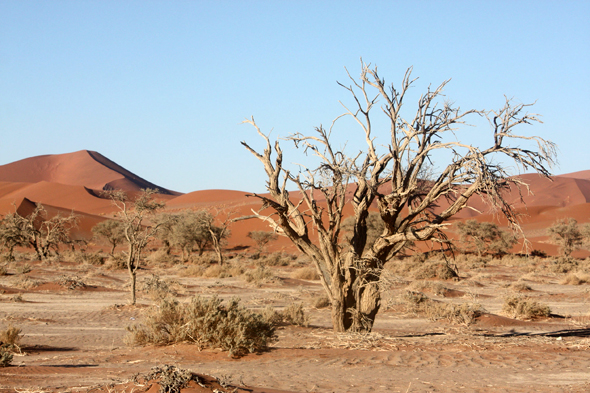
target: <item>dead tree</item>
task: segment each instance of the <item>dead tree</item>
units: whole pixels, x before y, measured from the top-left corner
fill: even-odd
[[[518,177],[512,177],[500,159],[513,161],[521,171],[533,170],[548,178],[555,156],[555,144],[539,137],[514,134],[515,126],[539,122],[537,116],[526,112],[528,105],[514,104],[508,99],[499,111],[461,110],[442,98],[442,92],[448,80],[433,90],[429,89],[419,98],[413,118],[403,118],[402,111],[408,91],[416,79],[411,79],[411,68],[407,70],[400,87],[388,86],[378,73],[376,68],[363,63],[359,80],[350,77],[351,85],[339,84],[352,94],[354,108],[350,109],[343,104],[346,112],[333,121],[329,131],[320,126],[313,135],[294,134],[287,138],[305,153],[315,156],[319,162],[313,170],[301,166],[296,173],[286,168],[278,140],[273,144],[252,119],[244,121],[254,126],[266,143],[264,151],[260,153],[246,143],[241,142],[264,166],[268,178],[267,187],[269,195],[254,194],[272,214],[266,214],[261,210],[258,217],[268,222],[280,233],[287,237],[314,262],[332,306],[332,320],[335,331],[369,331],[380,306],[379,280],[383,264],[410,242],[443,240],[448,219],[466,207],[470,198],[477,195],[503,214],[514,228],[519,228],[516,211],[504,198],[505,192],[511,185],[527,187]],[[330,138],[336,123],[341,117],[351,117],[358,126],[366,148],[352,155],[335,148]],[[486,116],[491,126],[491,146],[482,149],[460,142],[455,135],[468,116]],[[363,253],[367,239],[367,219],[370,206],[375,203],[386,227],[370,248]],[[449,163],[429,179],[422,178],[424,172],[430,167],[433,154],[441,150],[450,153]],[[349,203],[354,210],[354,225],[344,244],[340,242],[344,208]],[[374,112],[385,114],[387,127],[375,130]],[[514,140],[531,146],[526,148],[510,144]],[[290,193],[287,188],[295,186],[300,192]]]
[[[119,210],[119,218],[122,222],[125,239],[128,245],[127,258],[127,268],[130,276],[131,284],[131,304],[136,305],[136,279],[141,260],[141,253],[148,243],[154,239],[159,227],[165,222],[151,223],[146,221],[153,216],[159,211],[164,208],[165,203],[155,199],[156,190],[149,189],[145,189],[134,199],[130,200],[127,194],[122,190],[106,191],[105,193]]]

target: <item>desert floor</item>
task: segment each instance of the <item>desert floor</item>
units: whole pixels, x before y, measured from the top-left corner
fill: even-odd
[[[186,265],[152,267],[139,271],[139,287],[154,274],[167,284],[181,302],[194,295],[229,297],[239,296],[248,308],[260,309],[269,305],[279,308],[301,301],[310,317],[309,327],[285,326],[278,329],[278,339],[267,352],[232,359],[224,352],[207,349],[198,351],[194,345],[132,347],[125,344],[126,326],[140,322],[154,299],[149,293],[139,291],[139,305],[128,306],[127,272],[71,262],[18,261],[8,265],[8,274],[0,277],[0,327],[17,326],[23,330],[22,354],[16,354],[11,367],[0,368],[0,392],[97,392],[118,391],[151,392],[149,385],[137,386],[127,383],[135,373],[148,373],[153,366],[171,364],[245,387],[238,391],[343,392],[547,392],[561,391],[584,392],[590,390],[590,318],[588,312],[590,293],[588,284],[571,285],[562,283],[567,274],[505,263],[493,260],[486,265],[460,269],[461,280],[428,280],[419,282],[426,297],[443,302],[477,302],[487,311],[469,326],[442,319],[435,321],[412,311],[404,303],[402,294],[417,280],[393,274],[372,334],[336,334],[331,331],[329,308],[314,309],[313,302],[323,292],[319,282],[292,278],[297,266],[271,267],[276,278],[257,283],[248,283],[242,277],[208,278],[185,276]],[[515,292],[551,306],[551,317],[526,322],[502,316],[503,299]],[[517,292],[518,286],[509,286],[516,281],[531,288],[525,292]],[[33,269],[23,274],[25,264]]]

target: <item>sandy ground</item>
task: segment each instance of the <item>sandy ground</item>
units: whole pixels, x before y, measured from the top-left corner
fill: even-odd
[[[153,366],[169,364],[216,377],[222,381],[246,387],[239,391],[276,392],[582,392],[590,391],[590,348],[589,285],[560,285],[563,274],[543,273],[524,274],[518,267],[491,265],[463,273],[460,281],[438,281],[448,289],[446,296],[427,293],[432,299],[448,302],[478,301],[488,311],[469,327],[442,321],[434,322],[407,311],[397,299],[410,282],[401,280],[384,296],[384,304],[372,334],[333,334],[329,310],[310,307],[311,301],[323,291],[318,282],[289,278],[294,267],[272,268],[280,279],[258,286],[247,283],[240,278],[191,278],[180,275],[184,267],[154,268],[141,271],[140,281],[157,273],[163,281],[174,283],[179,300],[185,300],[194,295],[229,297],[239,296],[244,304],[253,309],[260,309],[268,305],[279,308],[295,302],[302,302],[311,319],[310,327],[280,327],[278,339],[267,352],[232,359],[224,352],[213,350],[198,351],[193,345],[130,347],[125,344],[126,327],[141,320],[152,300],[148,293],[139,293],[139,306],[128,306],[127,272],[70,263],[43,264],[22,261],[9,266],[8,275],[0,277],[0,328],[12,325],[23,328],[22,353],[15,356],[11,367],[0,368],[0,392],[83,392],[114,391],[113,385],[128,382],[135,373],[148,373]],[[526,295],[551,306],[552,317],[534,321],[521,321],[500,316],[504,297],[511,293],[508,285],[521,277],[532,289]],[[63,276],[82,281],[87,286],[70,289],[59,283]],[[18,274],[16,268],[26,263],[32,266],[31,272]],[[145,384],[125,391],[152,391]]]

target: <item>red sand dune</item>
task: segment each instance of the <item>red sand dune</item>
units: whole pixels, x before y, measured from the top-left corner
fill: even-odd
[[[24,182],[35,183],[43,181],[71,185],[84,186],[88,188],[100,190],[107,189],[121,189],[125,191],[136,191],[146,188],[158,188],[162,194],[176,195],[180,194],[155,185],[130,172],[97,152],[85,150],[66,154],[36,156],[0,166],[0,181],[9,182]]]
[[[117,211],[109,200],[100,197],[99,190],[108,189],[122,189],[133,195],[143,188],[159,188],[163,193],[158,197],[167,202],[166,210],[174,212],[186,209],[206,209],[219,214],[220,220],[230,212],[233,218],[253,215],[262,205],[258,198],[246,196],[247,192],[228,190],[205,190],[182,194],[167,190],[137,176],[96,152],[83,150],[68,154],[37,156],[0,166],[0,215],[14,211],[14,203],[20,203],[24,198],[68,212],[74,210],[89,217],[96,215],[109,215]],[[581,223],[590,222],[590,170],[554,176],[552,181],[535,174],[527,174],[518,176],[530,185],[530,194],[526,189],[522,189],[524,205],[514,187],[507,198],[523,216],[522,224],[525,232],[534,245],[554,253],[554,247],[548,243],[545,229],[559,218],[574,217]],[[250,219],[233,223],[231,227],[232,236],[229,240],[228,248],[239,248],[255,245],[247,236],[248,232],[255,230],[271,230],[268,224],[258,219]],[[506,220],[493,214],[481,198],[475,197],[468,204],[475,209],[464,209],[452,221],[475,218],[481,221],[494,221],[506,227]],[[273,250],[294,250],[293,245],[284,237],[268,247]],[[442,201],[436,210],[443,210],[449,202]],[[353,214],[348,205],[344,215]],[[293,199],[297,198],[298,192],[292,192]],[[354,185],[350,185],[350,191],[354,191]],[[323,200],[318,196],[318,201],[321,205]]]

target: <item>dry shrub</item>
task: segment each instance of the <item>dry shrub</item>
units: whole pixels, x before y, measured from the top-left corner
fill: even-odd
[[[110,256],[105,260],[104,267],[111,270],[120,269],[127,269],[127,262],[124,256],[120,254],[115,254],[114,256]]]
[[[468,302],[457,304],[432,301],[429,301],[424,303],[423,311],[424,315],[429,319],[433,321],[444,320],[454,324],[469,326],[475,322],[477,318],[482,315],[485,311],[480,304],[476,303]]]
[[[532,291],[532,289],[529,285],[524,282],[520,281],[518,281],[509,285],[509,288],[515,291],[520,292],[525,292]]]
[[[206,268],[202,266],[198,265],[191,265],[184,269],[179,272],[179,275],[186,277],[202,277],[204,272]]]
[[[20,276],[14,283],[15,287],[22,289],[29,289],[34,288],[40,285],[43,282],[24,276]]]
[[[234,298],[225,306],[219,298],[204,299],[199,297],[195,297],[188,303],[180,303],[174,300],[166,299],[162,300],[158,306],[153,306],[149,310],[144,323],[128,327],[129,335],[126,339],[128,343],[141,345],[152,344],[166,345],[182,342],[188,342],[196,344],[200,349],[207,347],[218,348],[229,352],[230,356],[241,356],[247,353],[259,352],[267,348],[268,344],[275,339],[275,326],[269,323],[259,314],[253,313],[239,305],[239,299]]]
[[[313,298],[312,297],[311,304],[312,306],[318,309],[329,307],[331,303],[329,299],[326,295],[320,295]]]
[[[270,305],[263,310],[262,316],[267,322],[275,326],[280,325],[293,325],[306,327],[309,326],[309,317],[305,313],[302,303],[294,303],[285,308],[281,311],[277,311]]]
[[[549,270],[556,273],[567,273],[574,270],[578,267],[578,261],[571,257],[559,257],[559,258],[552,260],[549,265]]]
[[[87,252],[76,250],[72,251],[68,250],[60,253],[62,260],[81,264],[86,263],[95,266],[100,266],[104,265],[107,258],[107,254],[102,253],[101,251],[93,252]]]
[[[426,281],[423,280],[419,281],[415,281],[411,283],[407,288],[412,291],[423,292],[430,292],[436,295],[443,296],[450,290],[438,282]]]
[[[160,392],[167,393],[179,393],[192,381],[199,382],[198,376],[188,370],[169,365],[154,366],[147,375],[135,375],[132,379],[134,383],[151,386],[150,381],[157,381],[160,386]]]
[[[16,268],[16,273],[19,274],[26,274],[30,272],[31,272],[32,268],[31,267],[28,263],[24,263],[26,264],[18,265]]]
[[[74,275],[74,276],[61,275],[58,280],[57,283],[61,286],[69,290],[74,290],[80,288],[84,288],[87,286],[82,280],[80,277]]]
[[[480,316],[485,311],[479,303],[467,302],[459,304],[434,301],[430,299],[421,292],[413,291],[405,291],[401,296],[402,303],[406,306],[406,310],[425,317],[433,321],[442,320],[446,320],[451,323],[468,326],[475,322],[476,318]]]
[[[306,267],[295,270],[291,275],[292,278],[306,280],[319,280],[320,278],[316,268],[309,266],[311,267]]]
[[[456,264],[465,268],[472,269],[478,268],[482,268],[488,265],[488,263],[492,260],[492,256],[480,256],[472,254],[461,254],[457,256],[455,262]]]
[[[447,280],[451,279],[458,278],[457,272],[450,267],[445,261],[436,261],[434,262],[428,262],[423,264],[413,271],[412,274],[415,279],[438,279]]]
[[[560,284],[565,285],[578,285],[585,284],[590,282],[590,275],[585,273],[571,273],[566,276],[563,279],[560,283]]]
[[[164,249],[160,248],[154,252],[150,253],[146,259],[149,261],[150,266],[169,267],[179,262],[174,255],[171,254]]]
[[[174,295],[174,293],[171,289],[167,282],[161,280],[158,275],[152,274],[152,276],[141,283],[140,287],[142,291],[146,292],[151,296],[153,300],[157,301],[162,299],[170,295]]]
[[[293,255],[280,252],[275,252],[265,256],[261,256],[256,260],[256,264],[260,266],[288,266],[298,258]]]
[[[517,296],[510,296],[505,298],[502,310],[509,317],[517,319],[534,319],[540,317],[547,317],[550,315],[551,311],[549,306],[542,304],[527,297]]]
[[[9,326],[6,330],[0,331],[0,367],[6,367],[10,365],[13,359],[13,353],[17,351],[20,352],[19,343],[22,337],[22,330],[13,326]]]
[[[6,266],[0,266],[0,276],[4,276],[8,275],[8,271]]]
[[[10,301],[18,303],[21,302],[25,302],[24,297],[23,299],[22,294],[19,293],[19,294],[14,295],[10,300]]]
[[[208,266],[214,263],[216,263],[216,259],[213,255],[208,253],[205,253],[201,255],[195,254],[191,254],[191,255],[188,260],[188,264],[195,265]]]
[[[277,281],[277,278],[270,269],[260,266],[259,267],[245,271],[242,275],[243,278],[246,282],[255,284],[256,286],[260,286],[264,284]]]
[[[232,264],[225,264],[223,265],[214,265],[210,266],[203,271],[202,277],[207,278],[222,278],[235,277],[239,276],[243,273],[243,269],[239,267]]]

